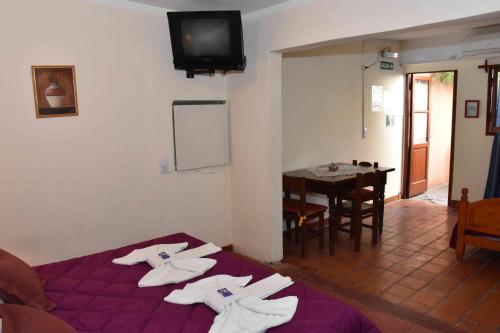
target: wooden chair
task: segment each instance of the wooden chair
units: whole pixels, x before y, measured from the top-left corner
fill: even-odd
[[[477,247],[500,251],[500,199],[486,199],[471,203],[468,200],[468,189],[463,187],[461,200],[458,204],[458,220],[456,252],[457,259],[461,260],[465,252],[465,245],[472,245]]]
[[[378,169],[373,172],[363,174],[358,173],[356,177],[356,188],[353,190],[348,190],[338,193],[337,200],[334,212],[334,233],[333,238],[336,239],[338,231],[342,231],[350,233],[351,237],[355,239],[355,250],[360,251],[361,235],[361,231],[362,227],[366,227],[372,229],[372,242],[375,246],[378,242],[379,228],[379,210],[381,179],[381,173]],[[372,225],[362,223],[364,218],[372,217]],[[342,217],[350,218],[349,222],[342,223]],[[333,254],[333,243],[330,246],[330,253]],[[367,187],[372,187],[372,189],[367,189]]]
[[[324,213],[328,208],[325,206],[309,203],[306,200],[306,193],[305,178],[283,176],[283,189],[287,195],[283,199],[283,214],[284,218],[287,223],[287,228],[290,229],[290,220],[294,220],[297,239],[300,232],[301,236],[301,248],[302,256],[306,258],[307,252],[307,226],[313,220],[317,218],[319,221],[319,248],[323,250],[324,244]],[[289,194],[295,194],[300,197],[297,199],[288,198]]]
[[[379,165],[379,163],[375,161],[373,164],[370,162],[364,161],[358,162],[357,160],[353,160],[353,165],[358,165],[364,167],[373,167],[374,169],[378,169]],[[379,235],[382,234],[383,228],[383,220],[379,220]]]

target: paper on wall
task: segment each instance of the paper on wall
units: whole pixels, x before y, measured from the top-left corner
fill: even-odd
[[[395,115],[391,114],[386,114],[386,116],[385,123],[386,127],[394,127],[395,123]]]
[[[395,92],[391,90],[388,90],[384,91],[384,110],[386,114],[391,115],[403,115],[403,108],[404,102],[402,93],[395,93]]]
[[[375,112],[383,112],[384,110],[384,87],[379,85],[372,85],[372,111]]]
[[[388,114],[394,114],[395,108],[395,101],[393,92],[389,90],[385,90],[387,91],[384,91],[384,111]]]

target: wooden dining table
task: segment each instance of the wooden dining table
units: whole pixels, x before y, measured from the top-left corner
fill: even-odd
[[[338,193],[347,190],[355,189],[356,183],[356,172],[350,175],[328,176],[318,176],[307,169],[297,169],[299,170],[287,171],[282,174],[286,176],[305,178],[306,184],[306,191],[310,193],[316,193],[326,195],[329,200],[329,209],[332,213],[335,208],[335,204]],[[378,169],[381,173],[380,196],[379,205],[379,220],[380,232],[382,231],[383,225],[384,210],[385,188],[387,181],[387,174],[390,172],[395,171],[395,168],[389,167],[379,167],[376,169],[372,166],[370,167],[360,167],[358,172],[362,173],[373,172]],[[338,163],[336,164],[353,165],[348,163]],[[333,214],[330,213],[330,219],[333,219]],[[327,167],[327,165],[319,166],[320,167]]]

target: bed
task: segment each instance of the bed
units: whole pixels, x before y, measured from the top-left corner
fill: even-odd
[[[189,248],[197,247],[205,243],[184,233],[179,233],[128,246],[91,255],[36,267],[37,273],[47,281],[44,286],[47,296],[57,305],[52,313],[68,323],[81,333],[207,333],[215,316],[215,312],[203,304],[189,305],[177,305],[164,302],[163,298],[173,290],[182,288],[185,283],[159,287],[139,288],[136,283],[151,268],[146,263],[130,266],[115,265],[110,260],[127,254],[134,249],[161,243],[189,242]],[[345,332],[360,333],[365,332],[374,333],[379,331],[375,325],[357,310],[315,289],[308,287],[301,283],[295,284],[273,295],[269,299],[293,295],[298,296],[299,300],[297,311],[292,321],[284,325],[267,330],[272,333],[287,332],[302,333]],[[237,255],[225,251],[209,256],[219,262],[201,278],[217,274],[244,275],[253,275],[255,282],[274,273],[271,269],[244,259]]]

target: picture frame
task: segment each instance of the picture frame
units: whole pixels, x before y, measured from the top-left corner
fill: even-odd
[[[480,101],[478,100],[466,100],[465,103],[465,118],[479,118],[479,105]]]
[[[32,68],[32,74],[36,114],[36,118],[45,118],[58,117],[77,116],[79,115],[77,99],[76,81],[75,66],[71,65],[50,66],[44,65],[34,65]]]

